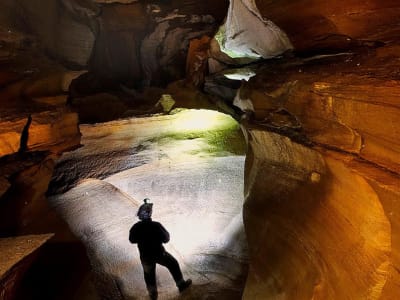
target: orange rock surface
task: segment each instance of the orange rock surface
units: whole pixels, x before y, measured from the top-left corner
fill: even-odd
[[[242,86],[238,97],[250,100],[254,107],[254,120],[246,125],[250,147],[246,164],[245,187],[246,202],[244,215],[250,250],[251,266],[243,299],[397,299],[400,292],[399,281],[400,230],[398,221],[400,193],[400,126],[398,122],[400,115],[400,81],[397,72],[399,65],[398,46],[386,46],[378,49],[370,48],[353,54],[287,60],[265,65],[254,78]]]
[[[400,13],[400,3],[395,0],[384,0],[380,1],[370,0],[340,0],[336,1],[306,0],[295,1],[287,0],[276,1],[268,0],[257,0],[256,2],[263,16],[272,20],[287,33],[296,50],[301,51],[307,50],[311,51],[341,49],[345,49],[349,47],[358,45],[357,40],[366,41],[379,41],[391,43],[395,41],[399,42],[399,36],[398,17]]]
[[[398,258],[400,252],[397,214],[398,210],[397,205],[400,193],[398,176],[391,175],[351,156],[311,149],[292,142],[286,137],[256,129],[249,129],[249,151],[246,163],[246,199],[244,216],[251,256],[250,271],[243,299],[395,299],[399,292],[399,276],[397,270],[400,262]]]

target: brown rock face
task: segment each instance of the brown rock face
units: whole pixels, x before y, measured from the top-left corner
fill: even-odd
[[[54,159],[62,152],[77,147],[80,141],[80,135],[78,127],[78,115],[66,106],[67,98],[66,92],[72,79],[81,73],[72,72],[51,61],[42,54],[35,38],[26,34],[16,31],[8,24],[0,24],[0,49],[8,52],[7,56],[2,57],[0,75],[0,196],[0,220],[1,236],[9,236],[16,233],[35,232],[34,223],[40,223],[43,231],[49,210],[44,196],[53,171]]]
[[[387,46],[375,49],[369,47],[357,53],[327,57],[319,56],[303,60],[295,59],[271,63],[260,69],[258,75],[242,86],[236,100],[239,106],[251,110],[254,118],[247,126],[250,150],[246,162],[245,189],[246,201],[244,215],[250,250],[251,266],[243,299],[395,299],[399,293],[399,253],[398,200],[400,196],[400,150],[398,140],[400,129],[397,121],[400,117],[398,63],[398,46]]]
[[[19,149],[20,146],[22,133],[28,121],[27,117],[19,120],[9,121],[5,121],[1,122],[1,126],[0,128],[1,132],[0,137],[0,156],[4,156],[9,154],[16,153]]]
[[[186,64],[186,73],[187,79],[186,77],[187,82],[192,84],[197,87],[201,87],[204,83],[205,79],[204,77],[207,71],[208,53],[210,42],[210,37],[204,36],[200,39],[195,39],[191,40],[188,52]]]
[[[59,59],[75,66],[85,66],[89,60],[92,50],[95,37],[93,32],[87,24],[93,16],[99,13],[98,9],[94,4],[90,5],[90,1],[82,1],[83,3],[78,3],[78,1],[54,1],[50,0],[42,1],[29,1],[21,0],[16,10],[17,18],[15,21],[24,26],[26,30],[38,36],[46,50]]]
[[[391,221],[383,204],[391,198],[383,197],[370,182],[366,175],[342,162],[343,157],[338,157],[331,153],[322,154],[290,141],[288,138],[272,133],[251,129],[249,138],[251,150],[247,159],[245,222],[250,246],[251,264],[247,285],[245,290],[244,299],[379,299],[388,299],[397,293],[396,289],[385,290],[384,286],[393,280],[393,271],[391,265],[399,263],[390,256],[400,250],[391,242],[398,233],[393,233]],[[400,192],[387,189],[391,197],[398,197]]]
[[[308,139],[318,144],[356,154],[369,161],[396,173],[400,173],[400,147],[398,140],[400,129],[396,122],[400,116],[400,107],[398,101],[400,86],[397,76],[392,73],[398,66],[396,57],[387,49],[383,48],[366,55],[360,54],[306,62],[296,61],[276,67],[272,70],[265,68],[255,80],[244,87],[239,96],[243,99],[251,99],[255,113],[255,118],[260,122],[278,129],[295,127],[296,124],[302,127],[303,132]],[[282,110],[295,121],[292,122],[287,120],[273,121]]]
[[[258,0],[256,2],[263,16],[273,21],[287,33],[296,50],[301,51],[316,51],[337,49],[338,50],[347,48],[358,45],[357,40],[391,42],[398,41],[399,34],[398,19],[400,8],[399,2],[395,0],[374,1],[350,0],[330,1],[310,0],[292,1],[288,0],[276,1],[262,1]]]
[[[190,39],[201,37],[204,33],[212,36],[226,12],[227,1],[196,1],[186,0],[184,1],[160,1],[153,3],[133,2],[126,4],[103,5],[101,8],[102,12],[96,19],[98,26],[98,32],[90,64],[90,69],[103,78],[110,78],[137,87],[145,86],[150,84],[157,85],[164,85],[173,80],[184,78],[186,56]]]

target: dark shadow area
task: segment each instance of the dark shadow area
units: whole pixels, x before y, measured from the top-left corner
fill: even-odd
[[[78,242],[67,243],[49,242],[40,249],[36,259],[23,278],[17,292],[16,299],[23,300],[60,300],[83,299],[76,294],[78,290],[84,288],[82,285],[86,283],[85,277],[87,277],[90,270],[90,266],[84,246]]]

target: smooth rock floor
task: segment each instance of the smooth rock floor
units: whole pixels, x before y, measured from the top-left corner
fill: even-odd
[[[52,197],[50,201],[69,224],[72,230],[85,244],[95,273],[95,284],[101,296],[110,299],[147,299],[147,292],[145,288],[137,247],[128,241],[129,228],[137,221],[136,214],[137,208],[144,197],[149,197],[154,204],[153,219],[161,222],[171,234],[171,241],[164,247],[178,259],[185,277],[191,277],[194,283],[189,290],[179,294],[168,271],[162,266],[157,267],[159,299],[240,299],[247,270],[247,258],[246,243],[242,223],[243,177],[244,157],[240,156],[197,158],[173,163],[169,161],[161,161],[125,171],[114,175],[105,180],[87,179],[64,194]]]
[[[243,228],[242,215],[244,175],[244,156],[237,153],[243,143],[239,128],[230,117],[216,112],[204,111],[184,111],[177,114],[116,121],[92,125],[81,126],[83,147],[64,155],[57,168],[61,186],[74,182],[79,183],[67,186],[68,191],[51,197],[50,202],[67,222],[74,233],[85,245],[93,268],[94,282],[101,299],[146,299],[147,295],[137,247],[128,241],[129,228],[137,221],[136,212],[143,199],[150,198],[153,203],[153,219],[162,223],[170,233],[171,241],[164,247],[178,259],[185,277],[193,279],[193,286],[180,295],[167,269],[161,266],[157,267],[159,299],[241,299],[247,272],[247,245]]]

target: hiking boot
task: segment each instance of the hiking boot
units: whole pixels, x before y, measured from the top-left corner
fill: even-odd
[[[179,292],[183,292],[186,289],[192,284],[192,280],[190,279],[186,279],[188,280],[184,280],[180,283],[178,285]]]

